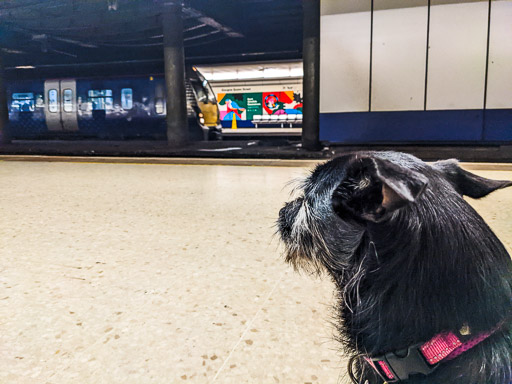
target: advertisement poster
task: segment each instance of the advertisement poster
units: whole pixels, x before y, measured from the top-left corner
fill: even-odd
[[[221,124],[224,128],[237,127],[254,127],[254,116],[261,115],[279,115],[302,114],[302,99],[301,92],[296,90],[274,91],[265,91],[255,92],[248,87],[220,89],[228,92],[217,92],[217,98],[219,106]]]

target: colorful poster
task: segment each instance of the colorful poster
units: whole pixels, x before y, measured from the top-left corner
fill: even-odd
[[[230,93],[226,94],[218,94],[218,100],[219,106],[225,108],[220,108],[220,119],[224,121],[232,121],[233,119],[240,120],[246,120],[246,116],[245,114],[247,107],[245,98],[243,94],[233,94]]]
[[[272,92],[262,93],[263,104],[266,112],[270,115],[295,114],[302,113],[302,99],[299,94],[297,94],[292,91],[286,91],[282,92]]]
[[[262,113],[262,104],[261,99],[262,101],[261,93],[248,93],[244,94],[245,98],[246,98],[247,110],[246,120],[253,120],[255,114],[256,115],[261,115]]]
[[[239,89],[232,93],[217,93],[220,115],[220,119],[224,127],[254,127],[253,121],[255,116],[262,115],[281,115],[302,114],[302,97],[300,93],[293,91],[259,92],[237,92]]]

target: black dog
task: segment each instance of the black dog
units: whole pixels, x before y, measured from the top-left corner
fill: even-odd
[[[295,266],[311,271],[327,271],[336,284],[339,294],[340,338],[347,352],[354,356],[348,368],[353,381],[363,383],[397,382],[439,384],[508,384],[512,382],[512,261],[503,245],[484,221],[461,196],[480,198],[497,189],[512,185],[510,181],[494,181],[477,176],[460,168],[455,160],[442,161],[429,165],[410,155],[392,152],[360,152],[339,157],[317,167],[302,185],[303,196],[286,204],[280,211],[278,223],[279,231],[286,248],[286,260]]]

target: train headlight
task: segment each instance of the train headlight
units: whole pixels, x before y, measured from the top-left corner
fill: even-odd
[[[200,118],[204,117],[203,113],[200,112],[198,115]]]
[[[201,124],[204,124],[205,122],[205,120],[202,116],[199,120]]]

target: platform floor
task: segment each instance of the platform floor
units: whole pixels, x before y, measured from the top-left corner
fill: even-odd
[[[282,261],[274,225],[279,208],[289,195],[288,180],[307,174],[307,167],[289,167],[41,162],[0,161],[0,383],[347,383],[345,362],[333,337],[332,316],[333,288],[330,281],[296,273]],[[471,201],[511,250],[512,246],[512,189],[500,191],[481,201]],[[478,171],[479,175],[512,180],[512,171]]]

